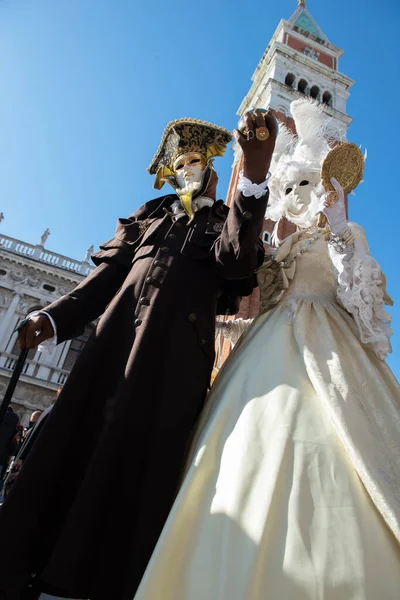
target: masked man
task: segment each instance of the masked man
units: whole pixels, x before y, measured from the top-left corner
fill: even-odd
[[[268,199],[266,180],[276,138],[275,118],[257,111],[246,116],[247,135],[234,132],[243,151],[244,165],[239,191],[230,209],[215,197],[217,178],[212,159],[223,154],[232,134],[211,124],[191,119],[176,120],[168,125],[149,170],[158,189],[168,180],[175,192],[144,204],[131,218],[118,220],[115,236],[92,257],[98,268],[73,291],[51,304],[20,330],[20,345],[29,348],[53,337],[58,344],[81,334],[85,325],[103,315],[71,373],[50,416],[0,512],[0,538],[8,540],[0,549],[0,597],[9,600],[37,598],[40,590],[59,596],[103,600],[132,600],[175,497],[187,445],[206,396],[213,364],[215,316],[236,311],[238,297],[252,293],[255,269],[263,263],[263,246],[259,239]]]

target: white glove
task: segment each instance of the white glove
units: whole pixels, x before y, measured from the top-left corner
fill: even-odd
[[[332,235],[336,236],[340,236],[347,230],[348,226],[346,214],[345,198],[343,189],[339,183],[335,178],[331,178],[331,182],[335,190],[327,193],[325,196],[324,206],[322,211],[327,218]],[[337,200],[332,201],[336,195]]]

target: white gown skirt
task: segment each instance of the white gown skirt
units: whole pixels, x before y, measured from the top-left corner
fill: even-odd
[[[359,344],[353,320],[335,304],[299,302],[292,321],[288,322],[284,306],[259,318],[254,328],[226,366],[216,382],[185,480],[137,594],[134,600],[400,600],[400,545],[366,490],[321,400],[319,389],[339,386],[346,402],[357,402],[351,391],[364,382],[362,389],[371,393],[376,404],[389,402],[393,408],[399,397],[399,388],[387,366]],[[308,360],[317,355],[325,364],[321,370]]]

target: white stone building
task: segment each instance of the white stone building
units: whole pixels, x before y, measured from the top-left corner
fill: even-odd
[[[47,250],[43,246],[49,234],[48,230],[42,237],[41,245],[32,245],[4,235],[0,235],[0,400],[2,400],[19,352],[16,335],[13,331],[17,323],[31,311],[45,306],[71,290],[87,275],[95,268],[88,262],[92,248],[88,250],[85,260],[80,262]],[[84,346],[93,326],[89,324],[83,336],[56,346],[52,354],[31,350],[13,397],[12,407],[20,416],[22,424],[26,425],[33,410],[43,410],[55,400],[57,389],[64,384],[75,361]]]

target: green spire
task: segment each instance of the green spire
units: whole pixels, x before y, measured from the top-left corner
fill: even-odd
[[[290,21],[291,22],[300,29],[313,35],[323,40],[328,41],[325,35],[319,27],[313,18],[308,11],[306,5],[306,0],[298,0],[298,6]]]

